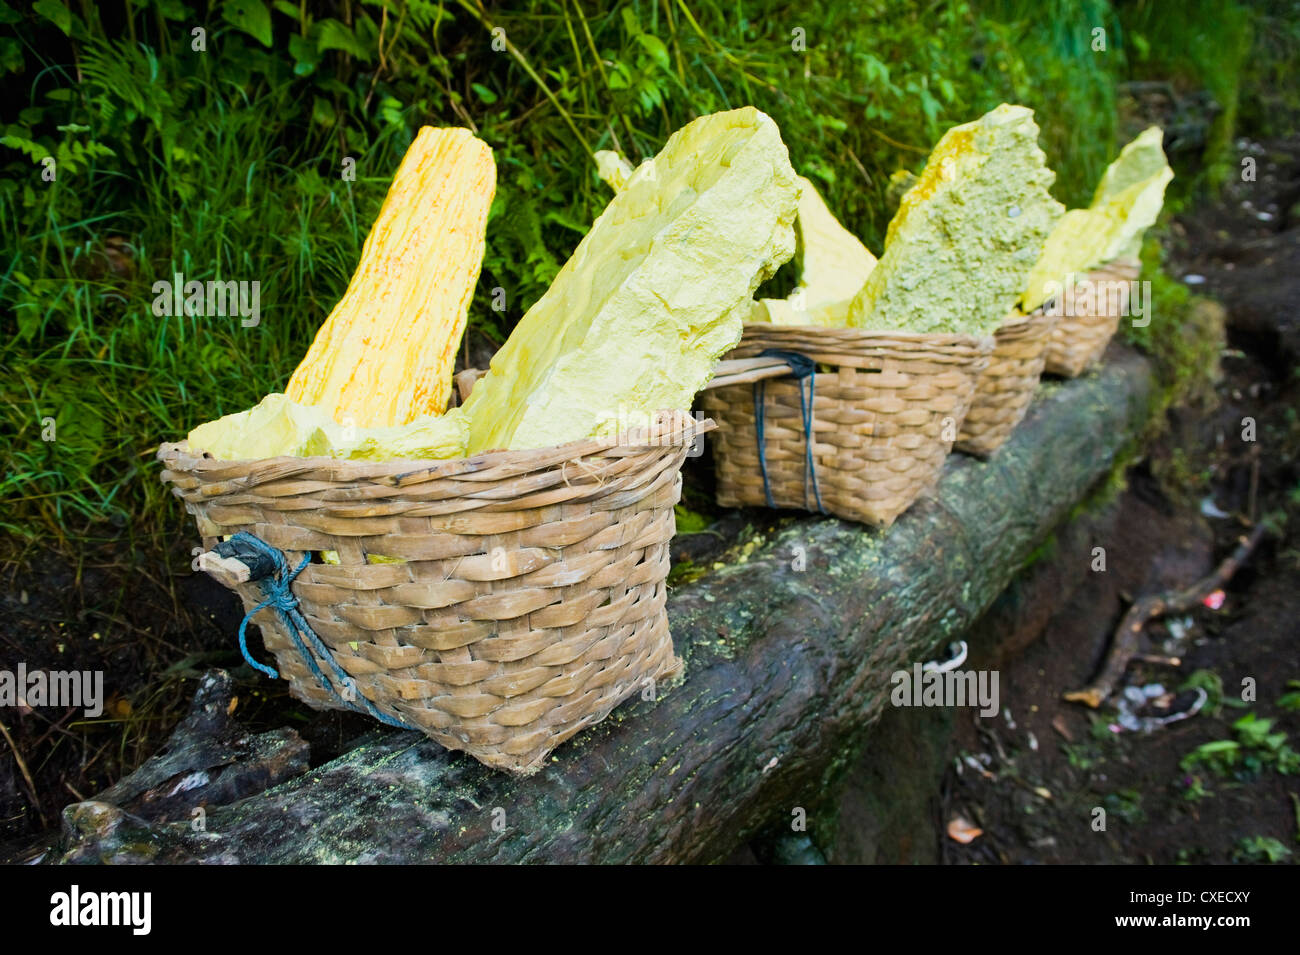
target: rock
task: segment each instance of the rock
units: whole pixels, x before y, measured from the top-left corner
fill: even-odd
[[[884,254],[849,309],[850,326],[920,332],[990,335],[1004,320],[1024,290],[1026,278],[1063,208],[1048,192],[1055,178],[1037,141],[1038,129],[1028,108],[1003,104],[975,122],[951,128],[935,147],[919,180],[903,197],[900,208],[888,228]]]

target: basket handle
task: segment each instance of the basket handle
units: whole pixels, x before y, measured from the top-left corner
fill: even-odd
[[[763,380],[791,375],[795,370],[787,360],[771,356],[723,360],[714,364],[715,375],[704,387],[704,391],[739,384],[751,383]]]
[[[752,358],[722,360],[714,363],[714,377],[705,385],[703,390],[710,390],[736,384],[750,383],[766,379],[786,376],[794,372],[788,362],[774,357],[756,357]],[[464,403],[475,383],[486,374],[486,369],[468,368],[454,376],[459,402]]]

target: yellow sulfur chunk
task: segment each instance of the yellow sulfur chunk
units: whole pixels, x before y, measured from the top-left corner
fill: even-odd
[[[634,171],[630,163],[621,157],[617,152],[610,150],[601,150],[594,153],[598,176],[615,192],[621,191],[626,185]]]
[[[1070,210],[1053,230],[1038,261],[1028,277],[1021,303],[1022,311],[1031,312],[1058,293],[1072,275],[1078,275],[1117,259],[1137,258],[1144,233],[1155,221],[1161,209],[1166,185],[1174,177],[1162,149],[1163,131],[1154,125],[1130,142],[1105,172],[1089,208]]]
[[[391,564],[406,563],[405,559],[375,554],[367,554],[366,559],[368,564]],[[337,551],[329,550],[320,552],[322,562],[327,564],[336,565],[340,565],[341,561]]]
[[[796,226],[800,281],[794,292],[785,300],[763,299],[755,303],[750,320],[783,325],[814,325],[830,327],[845,327],[849,306],[875,267],[877,260],[863,244],[837,220],[811,182],[801,176],[798,181],[801,189]]]
[[[798,187],[776,124],[761,111],[748,107],[699,118],[673,134],[657,157],[642,163],[610,202],[547,291],[522,318],[462,407],[469,418],[469,453],[495,449],[524,449],[556,445],[590,436],[613,434],[645,421],[657,410],[688,409],[696,392],[710,379],[714,360],[737,343],[755,288],[793,254]]]
[[[298,404],[322,406],[338,423],[366,427],[398,426],[425,415],[444,412],[450,394],[452,370],[484,253],[486,221],[495,190],[495,166],[490,148],[465,129],[423,127],[406,154],[364,246],[359,264],[346,292],[320,330],[302,363],[290,378],[285,394]]]

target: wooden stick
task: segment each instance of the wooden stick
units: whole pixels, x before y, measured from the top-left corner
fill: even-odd
[[[1097,678],[1086,688],[1064,694],[1064,700],[1083,703],[1096,710],[1114,691],[1128,665],[1138,652],[1140,635],[1146,623],[1159,616],[1190,610],[1211,593],[1225,584],[1246,560],[1268,531],[1266,525],[1262,523],[1256,526],[1249,537],[1241,540],[1231,556],[1224,560],[1212,574],[1185,589],[1169,591],[1139,599],[1126,613],[1112,639],[1112,644],[1104,666]]]
[[[454,376],[454,382],[456,386],[460,403],[464,404],[476,382],[486,374],[486,369],[467,368]]]
[[[18,767],[30,790],[33,804],[43,824],[45,824],[46,820],[34,780],[19,750],[15,741],[4,724],[0,722],[0,733],[8,743]]]
[[[222,557],[210,550],[199,555],[198,561],[199,569],[204,571],[220,583],[228,588],[233,589],[238,585],[249,581],[251,576],[250,568],[240,560],[232,557]]]

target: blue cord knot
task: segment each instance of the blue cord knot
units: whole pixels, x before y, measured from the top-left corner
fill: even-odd
[[[818,513],[826,513],[820,497],[813,450],[813,402],[815,395],[816,361],[801,353],[772,348],[763,350],[758,357],[768,357],[779,358],[791,366],[792,375],[798,382],[805,445],[804,504],[808,508],[808,490],[811,485]],[[753,399],[755,411],[755,434],[766,503],[769,508],[774,507],[765,455],[765,410],[764,405],[766,380],[760,380],[753,383]],[[808,380],[808,389],[805,395],[804,378]]]
[[[250,580],[259,581],[266,598],[243,617],[238,632],[239,646],[244,659],[253,668],[274,680],[279,676],[276,670],[255,660],[247,647],[247,625],[256,614],[271,606],[277,611],[292,642],[320,685],[348,709],[366,713],[388,725],[404,729],[416,728],[377,709],[369,699],[359,693],[352,678],[344,671],[328,648],[310,626],[299,609],[299,602],[290,585],[310,562],[310,554],[306,554],[297,567],[290,571],[283,553],[252,534],[241,531],[213,548],[220,556],[237,558],[250,568]],[[333,675],[332,681],[320,667],[317,657],[326,662]]]

